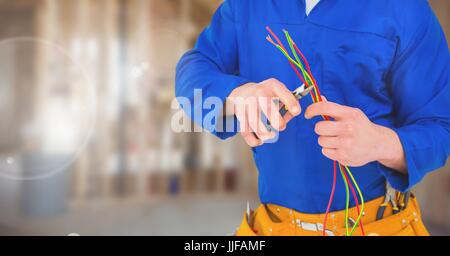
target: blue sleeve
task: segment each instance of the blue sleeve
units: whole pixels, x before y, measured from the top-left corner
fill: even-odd
[[[399,48],[390,72],[388,79],[394,104],[394,114],[396,118],[396,131],[403,146],[407,163],[408,175],[403,175],[397,172],[381,166],[383,174],[394,188],[403,192],[409,190],[424,178],[426,174],[443,166],[450,153],[450,112],[449,49],[443,32],[439,22],[428,4],[426,4],[426,8],[421,8],[420,12],[412,14],[410,22],[405,24],[404,34],[399,43]]]
[[[208,104],[207,100],[213,98],[224,103],[226,99],[234,88],[249,82],[247,80],[239,76],[238,48],[234,20],[234,15],[232,7],[231,0],[226,0],[219,8],[216,12],[209,27],[204,30],[200,36],[194,48],[183,56],[177,65],[176,78],[176,96],[186,98],[192,103],[190,108],[183,107],[189,117],[197,124],[222,139],[225,139],[235,135],[237,131],[237,122],[236,118],[224,118],[222,113],[223,103],[220,106]],[[208,118],[208,123],[206,119],[207,116],[215,118]]]

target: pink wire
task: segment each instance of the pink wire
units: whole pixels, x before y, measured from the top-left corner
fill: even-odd
[[[328,217],[331,207],[332,203],[334,198],[336,185],[337,179],[337,169],[336,167],[337,163],[338,162],[334,161],[333,166],[334,171],[333,172],[333,182],[332,189],[329,200],[327,208],[324,219],[323,228],[323,236],[327,235],[326,234],[326,229]]]

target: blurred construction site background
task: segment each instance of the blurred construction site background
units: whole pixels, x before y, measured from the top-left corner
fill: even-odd
[[[198,35],[207,24],[222,0],[0,0],[0,235],[65,235],[69,234],[92,235],[222,235],[231,234],[240,221],[248,201],[257,206],[257,175],[249,148],[238,137],[223,143],[206,133],[174,133],[170,126],[173,111],[171,105],[174,95],[174,75],[176,63],[182,54],[193,46]],[[430,175],[415,191],[421,201],[426,222],[434,235],[450,234],[450,165]],[[432,0],[432,5],[450,37],[450,1]]]

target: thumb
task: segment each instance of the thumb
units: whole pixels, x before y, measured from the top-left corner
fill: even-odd
[[[327,102],[328,101],[326,97],[322,95],[321,94],[321,98],[323,102]]]

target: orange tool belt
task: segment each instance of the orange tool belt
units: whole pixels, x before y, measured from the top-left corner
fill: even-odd
[[[245,214],[241,225],[236,232],[236,236],[322,236],[323,232],[323,228],[324,214],[304,214],[290,209],[275,205],[268,204],[259,206],[256,211],[252,211],[249,216]],[[410,201],[404,210],[394,214],[392,205],[387,205],[382,219],[378,220],[376,216],[379,209],[385,199],[381,197],[366,203],[362,222],[367,236],[430,236],[422,221],[419,205],[415,197],[411,196]],[[346,234],[345,223],[345,211],[338,211],[329,213],[326,229],[327,236],[343,236]],[[349,209],[349,219],[356,219],[358,216],[356,208]],[[359,226],[352,235],[361,236]]]

